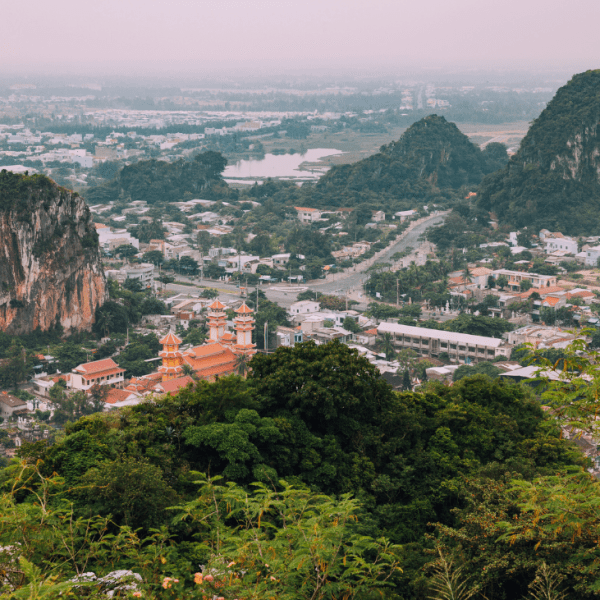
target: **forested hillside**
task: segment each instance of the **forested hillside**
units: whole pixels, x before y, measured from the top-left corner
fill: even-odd
[[[518,151],[504,168],[484,179],[480,188],[479,205],[482,209],[493,212],[501,222],[516,227],[533,227],[536,232],[543,228],[571,234],[591,234],[597,232],[600,225],[600,141],[598,136],[600,121],[600,69],[576,75],[559,90],[543,112],[532,124]]]
[[[91,415],[67,426],[65,436],[49,447],[43,442],[23,446],[19,459],[2,473],[3,517],[0,521],[0,544],[5,548],[20,542],[21,565],[10,553],[0,556],[10,573],[2,591],[55,574],[60,582],[85,571],[101,576],[118,568],[131,569],[143,579],[144,598],[299,598],[430,598],[439,582],[440,552],[449,559],[470,555],[461,575],[489,598],[524,598],[539,569],[547,562],[581,598],[593,597],[595,568],[571,567],[551,545],[536,553],[539,536],[534,527],[514,545],[502,538],[508,520],[511,527],[527,527],[532,517],[519,504],[511,479],[527,486],[537,478],[579,473],[586,460],[543,412],[529,388],[481,376],[464,378],[450,387],[431,384],[424,393],[394,393],[370,363],[342,344],[305,344],[254,357],[247,381],[234,375],[213,383],[199,382],[177,395],[108,413]],[[585,552],[590,541],[561,539],[563,547]],[[36,575],[29,562],[44,571]]]
[[[227,197],[230,191],[227,185],[220,176],[228,162],[218,152],[209,151],[199,154],[191,161],[178,160],[172,163],[154,160],[141,161],[121,169],[113,180],[101,186],[92,188],[86,192],[86,200],[91,204],[118,200],[119,198],[132,201],[143,200],[151,204],[160,201],[174,202],[182,200],[185,191],[206,199]]]
[[[508,159],[505,146],[497,143],[489,144],[483,152],[476,146],[452,123],[447,122],[443,116],[430,115],[412,125],[399,140],[382,147],[379,153],[353,164],[334,167],[320,179],[316,187],[318,201],[324,206],[349,206],[368,200],[373,197],[429,199],[454,197],[461,187],[475,188],[485,175],[503,166]]]

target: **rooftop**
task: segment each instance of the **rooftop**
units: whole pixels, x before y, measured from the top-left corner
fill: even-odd
[[[393,323],[381,323],[378,327],[378,333],[393,333],[407,335],[411,335],[417,337],[429,337],[454,343],[460,343],[480,346],[499,347],[504,342],[500,339],[494,338],[433,329],[410,326]]]

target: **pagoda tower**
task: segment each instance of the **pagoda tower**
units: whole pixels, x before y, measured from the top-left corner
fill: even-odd
[[[170,331],[165,337],[161,339],[159,343],[163,345],[163,349],[159,354],[162,359],[162,366],[157,369],[162,375],[162,382],[183,376],[183,358],[182,354],[179,350],[182,341]]]
[[[239,355],[243,354],[250,358],[256,353],[256,345],[252,343],[252,332],[254,328],[255,321],[253,317],[253,311],[244,303],[235,311],[237,315],[234,320],[237,341],[232,350]]]
[[[211,342],[219,342],[226,331],[226,319],[225,306],[217,300],[209,306],[208,318],[209,332],[210,330],[209,338]]]

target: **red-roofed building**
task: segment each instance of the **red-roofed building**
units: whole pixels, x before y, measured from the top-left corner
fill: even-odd
[[[160,383],[155,387],[156,391],[167,393],[175,393],[191,384],[194,385],[194,379],[187,375],[176,379],[172,379]]]
[[[72,389],[88,391],[94,384],[103,385],[108,385],[115,387],[122,388],[124,384],[124,378],[125,370],[118,366],[111,357],[101,360],[82,364],[74,368],[71,374],[70,386]]]
[[[235,325],[235,333],[229,332],[227,328],[225,306],[217,300],[210,305],[208,314],[209,336],[209,342],[184,352],[179,351],[181,340],[172,334],[168,335],[160,341],[163,346],[163,351],[159,353],[163,360],[162,366],[158,369],[162,376],[161,386],[164,391],[175,391],[170,385],[164,386],[171,380],[183,380],[184,365],[188,365],[199,379],[213,380],[215,377],[233,374],[240,355],[250,358],[256,353],[255,344],[252,343],[252,332],[254,328],[253,311],[245,304],[236,310]],[[188,381],[181,385],[187,385]]]

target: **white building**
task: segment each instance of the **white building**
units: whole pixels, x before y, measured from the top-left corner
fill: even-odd
[[[298,215],[298,219],[303,223],[307,224],[310,223],[315,222],[321,219],[321,211],[314,208],[300,207],[294,207],[297,211]]]
[[[499,269],[492,272],[492,276],[496,279],[501,276],[505,276],[508,281],[508,287],[513,291],[519,291],[521,282],[524,281],[529,281],[534,288],[543,288],[556,286],[557,280],[556,276],[544,275],[519,271],[515,271],[504,269]]]
[[[413,209],[406,211],[400,211],[395,213],[393,217],[395,219],[399,219],[402,224],[405,220],[406,220],[411,218],[417,214],[417,211]]]
[[[320,302],[305,300],[296,302],[290,305],[288,312],[291,316],[311,314],[319,312],[320,308]]]
[[[549,254],[558,250],[564,250],[571,254],[576,255],[578,252],[578,246],[577,241],[570,237],[564,235],[558,232],[553,233],[549,232],[544,237],[544,242],[546,246],[546,253]]]
[[[123,388],[125,370],[119,367],[112,358],[82,364],[76,367],[72,371],[69,383],[72,389],[88,391],[94,384],[103,385],[109,385],[120,388]]]
[[[585,252],[586,252],[585,263],[586,265],[595,267],[598,263],[598,259],[600,258],[600,245],[596,246],[588,247]]]
[[[106,225],[98,223],[94,223],[99,239],[99,244],[102,249],[109,252],[110,241],[115,239],[124,240],[125,244],[124,245],[130,244],[139,250],[139,240],[131,235],[126,229],[112,230],[112,228]]]
[[[392,342],[397,349],[409,348],[424,356],[437,357],[443,352],[448,354],[453,362],[468,363],[492,360],[498,356],[509,357],[511,348],[500,339],[418,327],[404,325],[393,323],[381,323],[377,328],[379,336],[389,333],[392,337]]]

